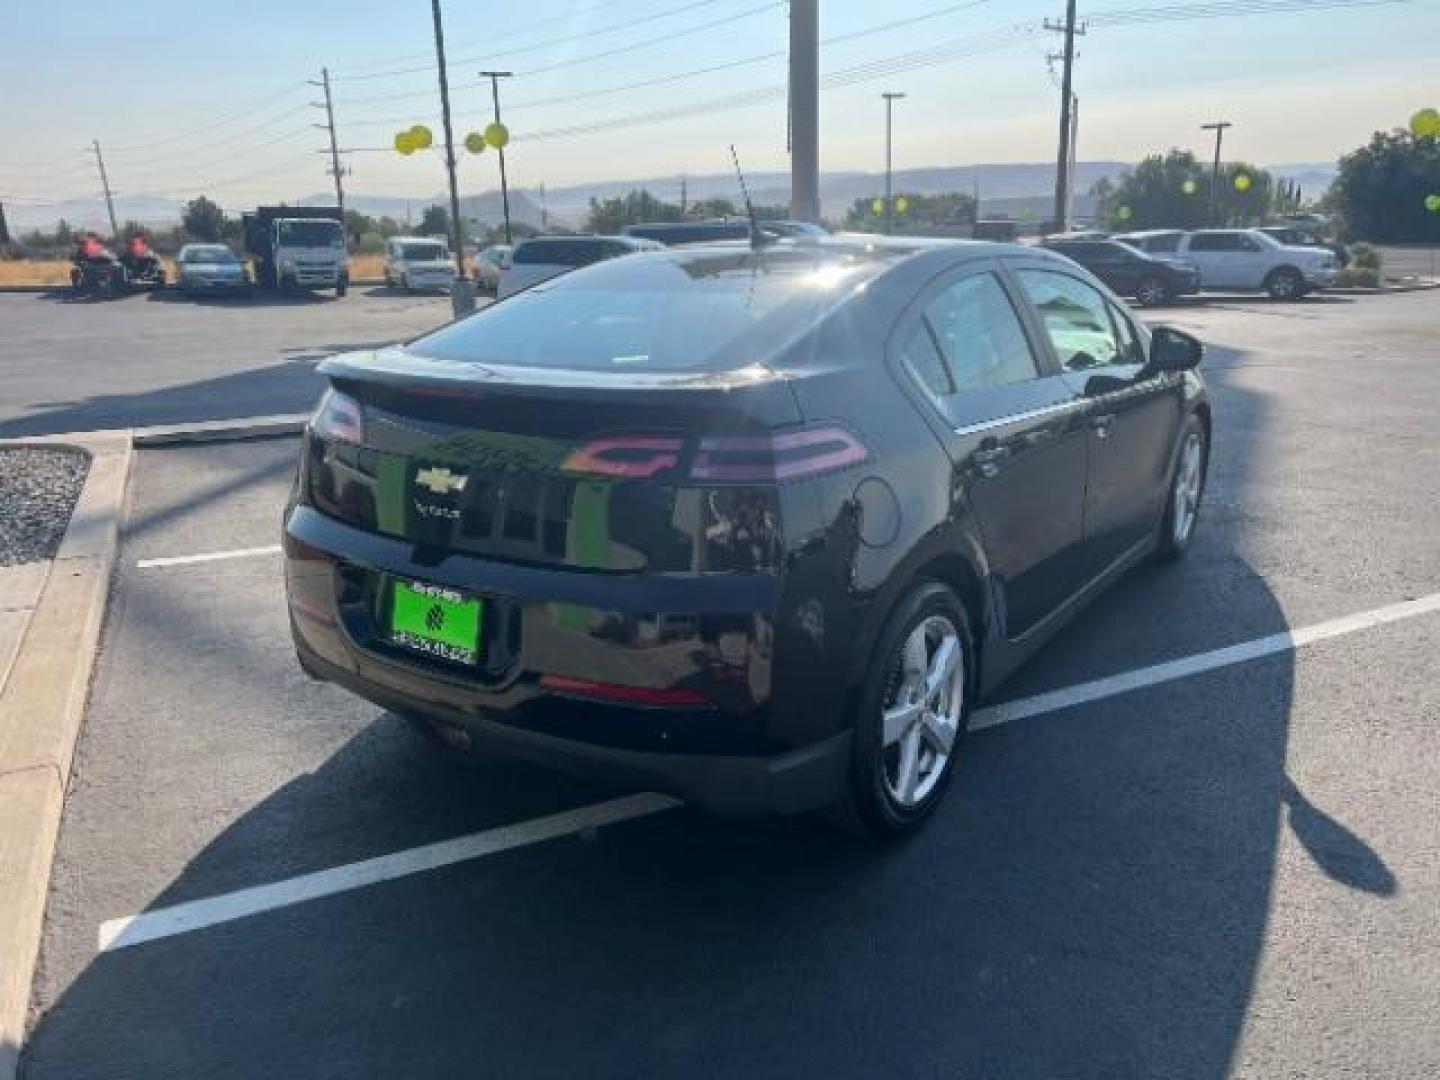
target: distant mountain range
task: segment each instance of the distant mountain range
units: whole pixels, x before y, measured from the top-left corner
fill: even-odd
[[[1014,163],[896,170],[893,183],[898,191],[920,194],[979,191],[984,216],[1047,214],[1054,182],[1054,163]],[[510,192],[512,220],[541,228],[543,216],[550,226],[578,227],[584,223],[590,200],[618,197],[641,187],[666,201],[679,202],[683,185],[687,199],[727,198],[739,205],[738,183],[731,173],[602,182]],[[6,204],[5,210],[11,231],[16,234],[37,228],[50,229],[62,218],[73,226],[102,229],[108,226],[102,198],[71,199],[52,206]],[[831,220],[841,218],[856,199],[875,197],[883,192],[884,174],[856,171],[823,173],[821,181],[822,214]],[[428,204],[447,205],[449,196],[406,197],[347,192],[347,205],[366,214],[418,222]],[[185,201],[162,196],[129,195],[116,198],[116,218],[154,227],[172,225],[179,220]],[[1307,195],[1319,196],[1334,179],[1337,167],[1326,162],[1267,166],[1275,175],[1300,182]],[[1084,194],[1101,178],[1117,179],[1132,166],[1120,161],[1084,161],[1077,166],[1077,212],[1083,216],[1090,210]],[[766,172],[746,175],[753,201],[759,205],[787,205],[790,191],[788,173]],[[461,197],[461,216],[492,226],[503,220],[499,190]],[[301,205],[332,205],[331,195],[319,193],[301,198]],[[225,208],[235,214],[247,207],[236,203]]]

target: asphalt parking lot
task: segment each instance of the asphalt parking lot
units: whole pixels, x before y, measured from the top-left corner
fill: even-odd
[[[383,287],[357,286],[342,300],[326,294],[271,295],[186,299],[173,290],[112,300],[73,299],[65,292],[0,295],[0,438],[124,427],[143,427],[308,410],[319,393],[314,364],[329,353],[407,339],[450,320],[449,297],[436,294],[410,295]]]
[[[1440,650],[1440,439],[1440,299],[1422,294],[1284,305],[1237,300],[1165,316],[1213,343],[1205,369],[1216,403],[1216,448],[1200,535],[1186,562],[1136,570],[1004,687],[968,745],[946,804],[927,831],[899,847],[869,850],[808,821],[726,823],[523,766],[466,764],[440,756],[391,715],[302,676],[291,655],[275,543],[296,447],[291,439],[141,451],[131,486],[121,559],[53,876],[26,1077],[357,1076],[1423,1077],[1440,1074],[1440,740],[1435,656]],[[67,426],[106,407],[89,398],[3,422]],[[375,314],[375,341],[404,335],[404,328]],[[164,338],[163,355],[184,364],[182,335]],[[316,352],[333,337],[305,325]],[[427,299],[403,317],[432,318]]]

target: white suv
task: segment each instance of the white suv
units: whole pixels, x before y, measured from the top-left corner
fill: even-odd
[[[1332,252],[1318,248],[1285,245],[1256,229],[1219,229],[1190,232],[1158,231],[1131,234],[1116,238],[1147,253],[1175,256],[1197,267],[1201,275],[1201,288],[1208,290],[1263,290],[1277,300],[1297,299],[1312,291],[1333,285],[1337,270],[1337,260]]]
[[[447,245],[441,241],[426,237],[408,237],[401,236],[387,240],[384,273],[386,285],[411,291],[419,289],[448,289],[454,280],[455,270]]]
[[[501,274],[497,291],[497,299],[503,299],[539,283],[581,267],[640,251],[664,250],[664,245],[651,240],[628,236],[567,235],[563,236],[541,236],[523,241],[514,248],[510,264]]]

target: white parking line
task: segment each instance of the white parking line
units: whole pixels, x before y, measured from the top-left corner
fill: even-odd
[[[109,951],[204,928],[244,917],[466,861],[678,807],[678,800],[654,793],[639,793],[539,818],[222,895],[107,921],[99,929],[99,951]]]
[[[593,828],[651,815],[680,805],[676,799],[655,793],[640,793],[539,818],[230,893],[106,921],[98,928],[99,951],[111,951],[208,927],[268,911],[554,839]],[[1050,692],[981,709],[971,716],[970,730],[981,730],[1268,656],[1383,625],[1440,612],[1440,592],[1412,600],[1382,607]]]
[[[1146,687],[1229,666],[1363,630],[1440,611],[1440,592],[1387,606],[1268,636],[1050,692],[977,710],[971,717],[968,730],[980,730]]]
[[[278,544],[269,546],[187,555],[137,560],[136,567],[142,569],[185,565],[278,554],[283,550]]]

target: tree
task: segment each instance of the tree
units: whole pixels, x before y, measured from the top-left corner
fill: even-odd
[[[344,220],[345,230],[351,246],[358,249],[365,234],[377,231],[377,223],[371,217],[353,209],[347,209],[344,213]]]
[[[446,208],[440,205],[429,205],[423,213],[417,231],[418,235],[448,237],[450,232],[449,214]]]
[[[1338,176],[1331,190],[1331,203],[1342,219],[1346,236],[1378,242],[1440,242],[1440,213],[1427,208],[1427,199],[1440,194],[1440,137],[1430,135],[1418,136],[1401,128],[1390,132],[1376,132],[1368,145],[1342,157]]]
[[[182,225],[186,233],[194,240],[205,242],[219,242],[229,231],[227,218],[224,211],[215,203],[202,195],[191,200],[186,206],[182,215]]]
[[[896,193],[895,198],[894,229],[897,234],[969,236],[975,219],[975,199],[969,193],[944,193],[929,195]],[[866,232],[883,232],[886,224],[886,214],[880,199],[860,198],[855,200],[844,221],[845,229]]]
[[[1179,228],[1192,229],[1212,224],[1246,225],[1263,219],[1270,209],[1274,184],[1269,172],[1246,163],[1233,163],[1222,167],[1219,178],[1218,221],[1211,221],[1212,170],[1200,162],[1191,151],[1172,149],[1168,153],[1151,155],[1120,180],[1112,195],[1105,200],[1107,213],[1096,217],[1117,229]]]
[[[589,231],[602,234],[613,234],[622,231],[625,226],[645,222],[674,222],[683,220],[679,206],[662,201],[646,190],[636,189],[621,198],[601,200],[591,197],[587,225]]]

